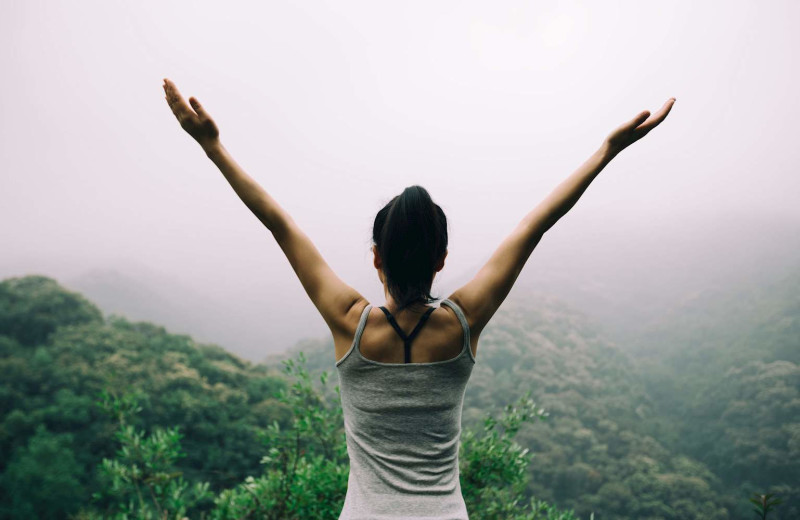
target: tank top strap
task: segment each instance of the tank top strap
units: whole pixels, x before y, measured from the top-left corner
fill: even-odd
[[[456,303],[446,297],[440,303],[450,307],[455,313],[462,327],[464,339],[464,344],[461,349],[467,349],[469,356],[473,363],[476,361],[471,348],[470,328],[464,312]]]
[[[367,304],[363,310],[357,328],[355,332],[353,341],[349,350],[342,358],[335,363],[335,366],[338,367],[351,355],[353,351],[358,349],[358,345],[360,342],[361,335],[363,334],[372,304]]]

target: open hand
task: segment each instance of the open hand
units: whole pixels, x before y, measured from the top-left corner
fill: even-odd
[[[612,154],[616,154],[643,137],[664,120],[675,102],[674,97],[667,100],[658,112],[651,116],[650,112],[646,110],[642,112],[633,119],[620,126],[610,134],[605,140],[604,144]]]
[[[166,95],[165,97],[173,113],[183,129],[197,141],[201,146],[205,147],[218,141],[219,137],[219,131],[214,121],[201,105],[197,99],[193,97],[189,98],[190,107],[184,99],[173,82],[165,77],[163,86]]]

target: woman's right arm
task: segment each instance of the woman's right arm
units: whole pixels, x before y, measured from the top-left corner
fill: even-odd
[[[471,338],[476,339],[507,296],[530,255],[546,231],[573,207],[589,185],[610,161],[625,148],[645,135],[667,117],[676,98],[670,98],[652,119],[648,119],[650,112],[645,110],[631,120],[618,127],[606,138],[600,148],[591,155],[580,167],[554,189],[552,193],[524,217],[472,280],[454,292],[449,298],[459,305],[466,316],[469,324]]]

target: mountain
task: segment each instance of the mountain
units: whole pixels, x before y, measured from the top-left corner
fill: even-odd
[[[647,222],[628,215],[593,220],[570,214],[548,231],[532,254],[511,293],[549,293],[594,320],[623,350],[634,344],[640,327],[659,320],[662,314],[703,291],[766,283],[800,265],[800,223],[777,217],[727,214],[693,219],[684,214],[671,219],[651,217]],[[329,333],[321,317],[296,280],[280,281],[259,277],[262,273],[238,272],[230,274],[230,284],[208,283],[205,279],[187,280],[161,268],[148,266],[134,259],[122,259],[81,269],[64,277],[61,283],[88,296],[107,314],[116,313],[137,320],[151,320],[204,341],[218,344],[252,361],[284,351],[296,342],[327,337]],[[487,249],[471,267],[451,274],[447,266],[434,285],[434,292],[446,296],[471,279],[494,251]],[[379,294],[374,272],[365,272],[351,283],[364,294]]]
[[[486,410],[504,406],[530,390],[536,402],[550,413],[547,421],[527,425],[520,430],[516,441],[536,454],[528,471],[531,478],[528,493],[567,509],[574,509],[581,518],[588,518],[593,511],[597,518],[619,519],[694,518],[728,520],[738,498],[729,494],[716,475],[700,462],[671,450],[648,433],[648,423],[653,420],[653,405],[642,376],[633,360],[620,348],[604,336],[600,328],[583,314],[555,298],[544,293],[516,294],[508,298],[481,335],[475,368],[466,391],[463,413],[464,429],[476,426]],[[292,358],[302,351],[315,373],[335,371],[332,342],[318,341],[297,345],[283,356]]]

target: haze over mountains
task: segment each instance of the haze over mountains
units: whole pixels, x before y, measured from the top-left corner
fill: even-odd
[[[709,291],[720,290],[729,285],[772,283],[800,264],[800,222],[786,221],[778,216],[716,215],[695,219],[685,216],[640,223],[634,215],[606,215],[604,219],[590,220],[568,214],[545,235],[528,261],[511,293],[535,291],[548,293],[596,321],[623,349],[641,326]],[[199,341],[216,343],[245,358],[256,361],[281,352],[304,339],[328,338],[328,329],[296,278],[289,280],[245,269],[228,274],[225,286],[202,279],[189,280],[177,273],[167,272],[134,259],[125,259],[115,263],[66,268],[53,259],[50,269],[29,269],[17,263],[0,263],[0,278],[38,273],[56,278],[66,287],[83,293],[107,313],[118,313],[134,320],[145,320],[163,324],[172,331],[190,334]],[[447,264],[434,283],[434,293],[444,298],[471,278],[494,250],[490,246],[484,257],[459,273],[451,273]],[[370,260],[365,254],[363,267],[354,279],[342,278],[372,301],[381,301],[381,289]],[[456,255],[468,246],[451,242],[450,255]],[[39,259],[33,264],[48,265],[47,260]],[[285,270],[294,276],[284,257]],[[496,245],[504,236],[498,231]]]
[[[702,221],[638,222],[634,220],[584,222],[578,230],[567,216],[546,234],[529,259],[512,292],[539,291],[549,293],[597,321],[612,337],[622,340],[643,324],[707,290],[719,289],[730,283],[761,283],[781,278],[781,274],[800,263],[800,224],[765,218],[719,216]],[[177,332],[191,333],[197,340],[217,343],[245,358],[255,360],[284,350],[302,339],[328,336],[327,327],[295,278],[295,290],[270,291],[270,285],[280,280],[236,280],[227,287],[210,287],[201,280],[187,281],[130,259],[118,265],[95,265],[62,280],[63,285],[85,294],[106,313],[118,313],[130,318],[159,322]],[[444,297],[469,280],[486,260],[455,276],[445,270],[434,286],[434,293]],[[374,270],[348,282],[373,301],[378,301],[380,288]],[[5,268],[0,273],[4,277],[33,273]],[[58,271],[39,273],[59,278]]]

